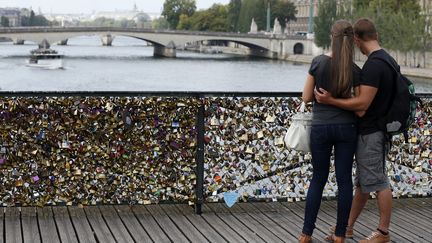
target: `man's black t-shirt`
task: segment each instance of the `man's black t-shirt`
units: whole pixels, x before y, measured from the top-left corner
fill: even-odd
[[[360,85],[372,86],[378,89],[376,95],[368,109],[363,117],[359,119],[359,133],[364,135],[376,132],[380,130],[377,125],[377,119],[386,113],[390,105],[395,86],[394,84],[395,78],[395,72],[389,65],[378,59],[376,57],[384,58],[392,63],[399,68],[399,66],[396,62],[387,52],[381,49],[370,54],[362,69],[362,78],[360,82]]]

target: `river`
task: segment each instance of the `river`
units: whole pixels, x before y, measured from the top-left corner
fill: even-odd
[[[35,68],[26,66],[30,50],[35,49],[37,45],[27,42],[23,45],[14,45],[9,42],[0,43],[0,90],[5,91],[210,91],[248,91],[252,92],[261,91],[301,91],[303,87],[309,65],[295,65],[287,61],[271,60],[224,54],[207,54],[177,51],[177,58],[153,58],[153,47],[149,46],[143,41],[126,37],[116,37],[111,47],[102,46],[99,38],[95,36],[83,36],[70,39],[67,46],[61,46],[53,45],[52,48],[65,55],[64,60],[64,69],[50,70]],[[420,81],[417,86],[417,92],[432,92],[432,82]]]

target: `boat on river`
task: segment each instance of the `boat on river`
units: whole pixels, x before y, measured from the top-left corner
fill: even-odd
[[[50,49],[49,43],[45,40],[39,45],[39,48],[34,50],[30,51],[30,57],[28,61],[27,66],[47,69],[62,69],[63,67],[63,57],[64,55],[58,53],[56,50]]]

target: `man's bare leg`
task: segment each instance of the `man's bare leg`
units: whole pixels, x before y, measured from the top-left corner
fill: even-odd
[[[378,229],[379,229],[385,232],[388,232],[390,225],[391,216],[392,208],[392,193],[390,188],[384,190],[377,193],[379,212],[379,216],[380,214]]]
[[[348,223],[348,227],[351,228],[353,227],[357,219],[361,213],[367,202],[369,197],[369,193],[362,193],[362,192],[359,186],[355,190],[355,194],[353,200],[349,218]]]

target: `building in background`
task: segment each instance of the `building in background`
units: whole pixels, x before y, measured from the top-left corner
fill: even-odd
[[[309,28],[309,20],[311,5],[311,1],[313,5],[313,17],[316,17],[318,13],[319,1],[320,0],[289,0],[293,2],[297,10],[297,12],[296,16],[297,20],[295,21],[289,21],[286,25],[285,33],[290,34],[296,34],[296,33],[300,34],[307,33]]]
[[[0,17],[4,17],[8,19],[9,21],[9,27],[14,27],[21,26],[21,15],[22,17],[21,9],[17,8],[0,8]]]

